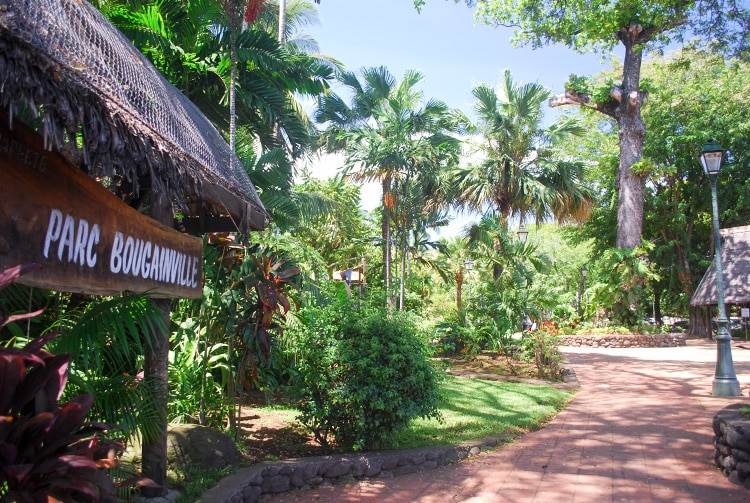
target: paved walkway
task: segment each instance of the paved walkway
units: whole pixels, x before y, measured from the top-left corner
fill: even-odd
[[[394,478],[373,480],[280,495],[266,501],[276,503],[303,502],[483,503],[494,502],[522,503],[681,502],[750,502],[750,492],[727,481],[713,463],[711,418],[715,412],[727,405],[739,401],[750,402],[750,343],[733,342],[733,358],[744,396],[739,398],[710,397],[716,350],[713,342],[690,340],[687,347],[651,349],[610,349],[564,348],[565,355],[577,374],[581,387],[571,404],[544,429],[526,435],[512,444],[449,466]]]

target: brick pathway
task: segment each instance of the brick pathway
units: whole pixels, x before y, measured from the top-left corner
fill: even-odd
[[[280,495],[265,501],[276,503],[303,502],[402,502],[440,503],[453,502],[482,503],[494,502],[585,503],[618,502],[750,502],[750,492],[727,481],[713,463],[711,418],[716,411],[736,401],[750,402],[750,343],[733,343],[733,358],[744,398],[715,398],[710,396],[716,352],[714,342],[690,340],[687,347],[651,349],[611,349],[565,348],[566,357],[576,372],[581,388],[571,404],[544,429],[526,435],[512,444],[453,465],[419,473],[386,479],[379,479]]]

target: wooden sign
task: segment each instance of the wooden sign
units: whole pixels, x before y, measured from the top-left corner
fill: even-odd
[[[40,263],[43,269],[23,276],[19,282],[29,285],[52,290],[101,295],[113,295],[125,292],[151,292],[155,297],[178,298],[200,298],[202,294],[202,240],[178,232],[134,210],[59,154],[44,150],[40,135],[16,121],[12,130],[8,129],[8,117],[0,113],[0,270],[22,263]]]

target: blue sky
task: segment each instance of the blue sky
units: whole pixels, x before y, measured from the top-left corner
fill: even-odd
[[[472,109],[471,90],[478,83],[497,84],[503,71],[508,67],[516,82],[538,82],[558,94],[570,74],[589,75],[608,69],[611,65],[596,54],[580,55],[563,46],[550,46],[535,50],[526,47],[515,48],[510,44],[511,30],[478,24],[473,18],[474,10],[452,0],[428,0],[421,13],[416,11],[411,0],[322,0],[318,8],[320,25],[305,29],[319,44],[321,52],[342,61],[351,72],[365,67],[385,66],[399,81],[407,69],[419,70],[426,76],[420,87],[427,98],[439,99],[470,114]],[[310,170],[314,177],[325,178],[335,173],[336,160],[327,159],[316,163]],[[377,187],[363,187],[363,205],[368,208],[378,203]],[[548,117],[556,113],[548,109]],[[455,225],[447,234],[455,233]]]
[[[412,0],[321,0],[318,10],[321,24],[306,30],[320,44],[321,52],[339,59],[352,71],[369,66],[386,66],[398,80],[407,68],[419,70],[427,76],[422,86],[426,97],[443,100],[449,105],[471,112],[471,88],[478,83],[496,84],[503,70],[509,67],[516,81],[536,81],[556,92],[561,92],[570,72],[584,75],[610,68],[608,63],[602,64],[600,56],[594,54],[580,55],[562,46],[551,46],[536,50],[527,47],[513,48],[510,43],[511,30],[476,24],[472,10],[463,3],[456,4],[451,0],[428,0],[420,15],[413,7]]]

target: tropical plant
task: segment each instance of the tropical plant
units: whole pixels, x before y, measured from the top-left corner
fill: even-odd
[[[322,308],[311,308],[306,311],[307,324],[298,338],[301,350],[299,365],[303,395],[301,421],[314,433],[316,440],[328,447],[332,438],[340,448],[358,450],[378,448],[388,446],[394,433],[406,427],[414,417],[438,417],[437,407],[439,399],[439,374],[429,361],[426,343],[415,332],[413,320],[405,313],[390,313],[387,309],[363,307],[354,310],[347,302]]]
[[[143,385],[143,357],[160,331],[166,329],[161,312],[148,295],[126,295],[107,298],[49,291],[31,288],[14,283],[0,292],[0,311],[17,312],[30,306],[51,306],[47,310],[32,318],[25,319],[22,325],[18,320],[9,322],[3,329],[2,337],[5,344],[19,348],[34,338],[53,330],[60,334],[48,343],[48,349],[54,353],[69,353],[72,357],[68,369],[68,381],[62,399],[70,399],[79,394],[93,395],[94,399],[89,416],[92,420],[117,425],[126,437],[153,438],[156,433],[157,408],[149,389]]]
[[[207,327],[200,326],[198,320],[189,318],[181,322],[174,335],[169,356],[169,421],[180,423],[190,422],[215,427],[222,427],[229,414],[227,403],[225,399],[226,385],[230,376],[228,348],[227,343],[211,343],[206,336]]]
[[[22,349],[0,347],[0,374],[3,384],[0,388],[0,501],[26,502],[54,500],[66,502],[83,501],[114,501],[114,484],[102,470],[116,466],[116,456],[124,449],[121,442],[99,437],[111,427],[105,424],[84,422],[93,402],[92,395],[81,395],[64,404],[59,403],[67,378],[67,367],[72,355],[55,355],[41,349],[58,334],[52,331],[45,336],[34,339]],[[17,266],[0,273],[0,290],[34,268],[34,266]],[[38,312],[5,316],[0,313],[0,328],[9,323],[38,315]]]
[[[312,203],[308,205],[304,215],[294,227],[294,236],[301,240],[320,253],[326,265],[342,269],[346,266],[356,265],[372,253],[370,242],[378,233],[372,222],[360,209],[361,199],[361,188],[357,185],[347,183],[339,178],[321,181],[310,178],[304,178],[302,183],[295,186],[296,193],[313,201],[326,201],[328,205],[327,211],[316,211]]]
[[[275,252],[268,255],[264,252],[259,258],[252,254],[251,257],[255,264],[252,279],[245,285],[254,289],[256,296],[254,310],[251,315],[254,322],[253,337],[257,342],[263,354],[267,357],[270,351],[271,341],[271,330],[282,330],[276,318],[283,319],[290,308],[290,302],[286,292],[291,288],[299,289],[298,285],[291,281],[301,273],[299,268],[287,264],[287,260],[280,259]]]
[[[127,295],[113,298],[83,298],[79,304],[69,301],[59,303],[58,318],[52,326],[60,331],[60,335],[50,342],[51,351],[69,353],[73,357],[68,371],[70,378],[65,396],[72,396],[83,393],[92,395],[94,399],[90,415],[95,420],[118,425],[126,436],[153,439],[158,433],[156,427],[158,414],[155,400],[148,387],[143,385],[143,357],[158,335],[167,330],[161,311],[147,295]]]
[[[583,163],[567,157],[558,148],[563,141],[583,133],[583,129],[577,121],[569,117],[561,117],[548,127],[543,127],[542,106],[551,94],[536,83],[520,85],[513,82],[510,72],[506,70],[497,91],[485,83],[474,88],[475,108],[478,118],[478,130],[484,135],[478,147],[485,156],[480,163],[454,169],[460,201],[466,208],[480,212],[494,209],[501,222],[505,224],[511,216],[519,216],[522,220],[527,215],[534,217],[538,223],[554,218],[559,222],[584,219],[594,194],[584,184],[585,167]]]
[[[592,294],[592,302],[597,305],[609,307],[610,319],[616,323],[625,326],[636,326],[643,317],[643,300],[646,296],[648,285],[659,278],[648,258],[648,252],[654,247],[645,242],[643,247],[632,249],[607,249],[599,261],[595,264],[598,274],[599,282],[591,286],[589,290]]]

